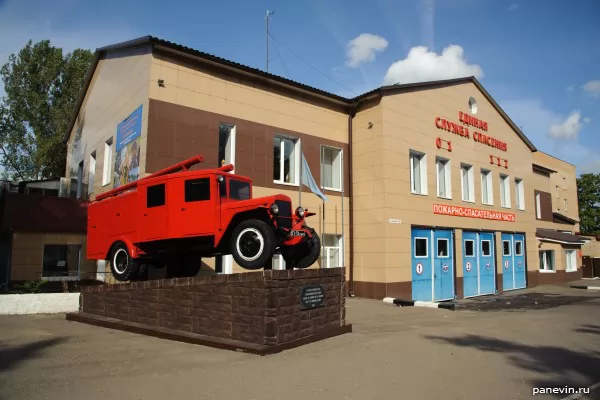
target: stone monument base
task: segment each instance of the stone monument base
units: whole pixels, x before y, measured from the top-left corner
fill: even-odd
[[[352,325],[345,322],[345,268],[278,271],[272,270],[234,274],[159,280],[85,287],[81,289],[80,312],[67,314],[67,320],[75,321],[173,340],[263,355],[274,353],[352,331]]]

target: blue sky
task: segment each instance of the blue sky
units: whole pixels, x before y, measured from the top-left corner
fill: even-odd
[[[345,96],[353,96],[385,83],[437,79],[474,74],[539,149],[576,165],[579,172],[600,172],[600,86],[600,3],[596,0],[559,1],[491,0],[296,0],[223,0],[219,1],[177,0],[164,1],[116,0],[91,1],[73,0],[0,0],[0,63],[4,63],[10,53],[18,51],[29,38],[35,40],[48,39],[68,51],[78,47],[94,48],[150,34],[261,69],[265,69],[265,10],[275,10],[271,25],[270,72]]]

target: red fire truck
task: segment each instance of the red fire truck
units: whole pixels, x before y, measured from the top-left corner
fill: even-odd
[[[305,224],[305,218],[313,215],[299,206],[293,211],[290,197],[280,194],[252,199],[252,181],[247,177],[231,173],[233,164],[214,169],[190,170],[191,166],[205,161],[201,156],[196,156],[143,178],[99,195],[88,206],[88,232],[87,259],[108,260],[113,276],[120,281],[146,279],[149,265],[159,268],[167,267],[167,277],[194,276],[199,272],[202,258],[231,254],[238,265],[245,269],[254,270],[264,268],[276,253],[282,254],[288,268],[307,268],[319,258],[321,244],[318,234]]]

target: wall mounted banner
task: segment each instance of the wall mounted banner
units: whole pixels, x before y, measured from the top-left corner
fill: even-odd
[[[434,214],[438,214],[463,217],[494,220],[510,222],[515,222],[515,214],[503,212],[498,212],[494,211],[477,209],[465,207],[437,204],[433,204],[433,210]]]
[[[140,147],[142,115],[142,104],[118,125],[116,139],[116,152],[115,159],[113,189],[138,179],[139,173]]]

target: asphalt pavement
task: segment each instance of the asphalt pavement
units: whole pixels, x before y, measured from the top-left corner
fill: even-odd
[[[237,399],[335,400],[340,399],[442,399],[446,400],[515,399],[562,399],[569,396],[569,388],[586,388],[600,381],[600,292],[550,286],[508,294],[514,299],[513,306],[481,298],[481,303],[495,303],[497,307],[461,308],[455,311],[434,308],[400,307],[374,300],[347,299],[347,320],[353,324],[354,332],[270,356],[262,357],[148,337],[66,321],[64,315],[24,316],[0,316],[0,399],[87,399]],[[584,400],[600,399],[599,388],[579,399]],[[558,393],[531,395],[554,388]],[[536,301],[545,306],[532,307]]]

